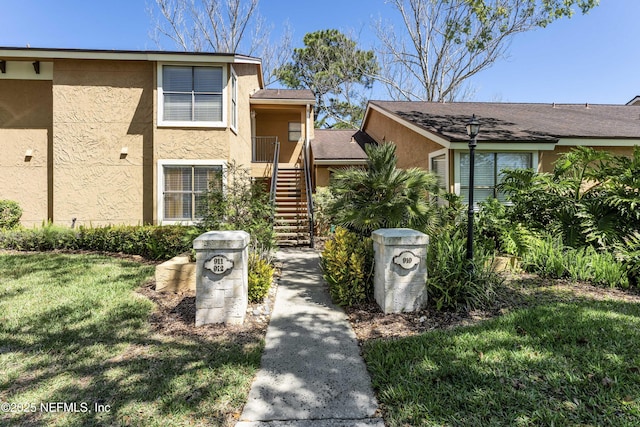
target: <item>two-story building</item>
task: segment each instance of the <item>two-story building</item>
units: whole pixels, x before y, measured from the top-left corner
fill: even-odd
[[[250,168],[254,177],[270,180],[274,171],[274,156],[279,146],[278,166],[292,176],[279,187],[296,186],[297,190],[284,192],[280,197],[298,215],[304,212],[306,190],[303,166],[313,134],[314,95],[309,91],[264,90],[260,59],[236,54],[17,48],[0,48],[0,199],[16,200],[23,209],[22,224],[38,225],[45,221],[66,225],[148,224],[188,223],[196,219],[203,192],[212,181],[223,187],[226,167],[232,161]]]

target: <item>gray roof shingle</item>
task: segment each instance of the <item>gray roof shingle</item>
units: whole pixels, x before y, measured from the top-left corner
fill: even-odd
[[[359,130],[344,130],[322,129],[316,129],[314,139],[310,142],[313,152],[315,160],[366,160],[367,156],[364,150],[365,144],[376,142],[367,135],[367,134]]]
[[[251,99],[259,99],[263,100],[267,99],[280,100],[295,100],[304,101],[315,102],[315,96],[311,90],[283,89],[262,89],[251,95]]]
[[[468,141],[465,125],[474,113],[481,125],[478,141],[513,141],[554,142],[561,138],[640,139],[640,106],[622,105],[494,103],[470,102],[438,103],[422,102],[371,101],[370,103],[411,123],[428,131],[433,132],[452,142]]]

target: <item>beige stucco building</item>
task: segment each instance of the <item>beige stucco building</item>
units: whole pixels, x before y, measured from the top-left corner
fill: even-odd
[[[280,161],[285,166],[298,165],[305,148],[313,137],[313,94],[308,91],[270,91],[263,88],[260,59],[235,54],[0,48],[0,199],[16,200],[23,209],[22,224],[38,225],[47,220],[61,225],[148,224],[188,223],[195,219],[203,191],[212,180],[224,186],[226,166],[232,161],[251,169],[254,176],[270,178],[273,167],[273,148],[276,140],[281,144]]]
[[[466,132],[466,125],[474,114],[481,125],[475,152],[474,200],[479,201],[492,197],[503,198],[496,186],[500,181],[501,168],[530,168],[542,172],[552,172],[557,157],[577,146],[587,146],[617,154],[631,155],[635,146],[640,145],[640,105],[630,103],[626,105],[554,104],[459,102],[450,103],[369,101],[360,131],[365,133],[377,143],[392,142],[397,145],[398,166],[402,168],[419,167],[434,173],[440,178],[441,185],[446,191],[467,197],[469,176],[469,137]]]

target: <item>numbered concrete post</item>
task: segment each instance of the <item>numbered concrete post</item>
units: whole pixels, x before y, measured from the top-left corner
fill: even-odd
[[[385,313],[391,313],[410,312],[420,310],[427,303],[426,282],[427,275],[426,262],[426,254],[428,242],[428,236],[418,231],[409,229],[379,229],[372,233],[374,249],[374,296],[376,301]]]
[[[245,316],[248,304],[248,252],[249,234],[244,231],[213,231],[202,234],[194,240],[193,246],[196,251],[196,326],[213,323],[242,324]]]

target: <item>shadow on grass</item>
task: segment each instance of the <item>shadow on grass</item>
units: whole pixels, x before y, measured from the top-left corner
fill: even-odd
[[[53,284],[49,297],[53,303],[16,321],[5,322],[1,313],[0,334],[0,402],[34,403],[38,410],[19,414],[3,413],[0,417],[2,425],[38,425],[49,424],[77,426],[98,425],[223,425],[230,411],[241,409],[253,375],[259,367],[262,344],[258,337],[253,341],[215,340],[200,336],[184,336],[176,337],[150,332],[148,321],[154,306],[145,299],[136,297],[132,291],[150,276],[151,268],[124,261],[98,256],[79,257],[46,254],[42,255],[14,255],[1,257],[0,268],[9,272],[13,280],[25,280],[29,274],[39,273],[38,279]],[[109,277],[94,277],[93,284],[107,289],[102,300],[81,294],[83,290],[64,286],[77,276],[79,270],[93,263],[110,263],[118,267]],[[76,403],[75,411],[48,414],[41,411],[40,404],[49,402]],[[0,305],[9,310],[20,310],[11,300],[31,291],[18,286],[19,291],[1,293]],[[109,294],[109,284],[127,282],[130,291],[123,296]],[[94,412],[94,404],[108,405],[109,411]],[[85,412],[81,404],[86,404],[89,409]]]
[[[640,425],[640,354],[637,349],[640,338],[640,304],[634,302],[559,297],[554,302],[552,293],[527,291],[521,298],[535,303],[474,326],[427,333],[416,337],[388,341],[370,341],[364,344],[364,355],[380,400],[386,410],[386,420],[389,425],[472,425],[495,426],[530,425],[605,425],[628,426]]]

